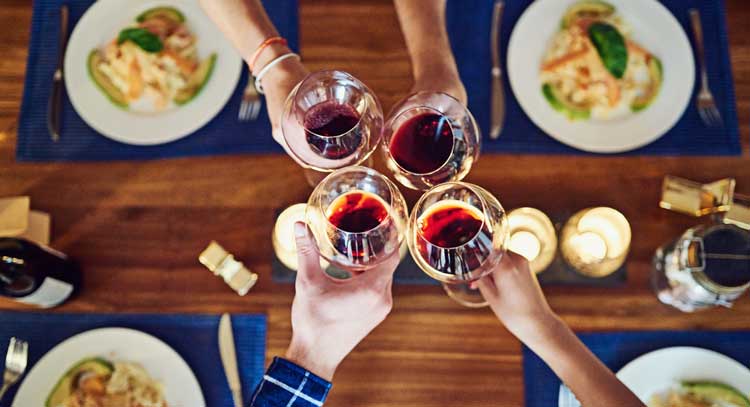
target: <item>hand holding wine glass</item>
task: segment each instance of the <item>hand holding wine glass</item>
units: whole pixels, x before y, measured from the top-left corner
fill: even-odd
[[[490,274],[475,282],[477,286],[493,311],[503,324],[515,335],[522,340],[533,334],[540,332],[540,327],[547,325],[556,318],[548,304],[535,275],[530,269],[528,261],[520,255],[508,250],[498,266],[494,268]]]
[[[327,275],[321,268],[315,241],[304,223],[296,223],[295,228],[299,266],[296,282],[296,293],[292,307],[292,322],[293,334],[286,358],[297,364],[330,381],[338,365],[364,337],[383,321],[390,311],[393,303],[391,290],[393,274],[399,262],[398,250],[374,267],[345,281],[335,280]]]
[[[639,399],[583,344],[573,332],[550,308],[535,276],[531,271],[527,260],[514,252],[507,251],[501,262],[489,274],[475,283],[493,311],[509,331],[547,363],[556,374],[572,391],[584,406],[643,406]]]

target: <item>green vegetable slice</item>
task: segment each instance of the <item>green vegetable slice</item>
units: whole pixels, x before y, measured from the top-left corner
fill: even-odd
[[[605,18],[614,14],[616,10],[614,6],[606,2],[598,0],[587,0],[576,3],[568,8],[561,22],[561,27],[564,29],[569,27],[576,20],[580,18],[585,18],[600,19]]]
[[[586,107],[578,105],[568,101],[557,91],[555,87],[548,83],[542,85],[542,92],[545,98],[548,102],[555,110],[564,114],[571,120],[585,120],[590,118],[590,109]]]
[[[120,32],[117,43],[121,44],[127,41],[131,41],[147,52],[154,53],[160,52],[164,47],[162,42],[159,37],[147,30],[142,28],[126,28]]]
[[[58,381],[48,396],[45,403],[45,407],[57,407],[63,404],[72,393],[75,385],[74,381],[79,374],[85,372],[90,372],[101,375],[110,375],[114,370],[113,365],[107,360],[100,358],[88,358],[80,361],[68,370]]]
[[[124,94],[112,83],[108,77],[103,74],[99,67],[102,60],[100,53],[96,50],[92,50],[89,55],[87,64],[89,76],[96,85],[107,97],[112,103],[119,107],[126,108],[128,107],[128,102]]]
[[[184,14],[177,9],[173,7],[168,7],[158,7],[147,10],[137,16],[136,21],[140,23],[152,18],[158,17],[162,17],[173,21],[179,23],[183,23],[185,20]]]
[[[648,63],[649,73],[651,80],[651,84],[644,94],[635,99],[631,105],[631,110],[635,112],[641,111],[645,109],[655,100],[659,93],[663,80],[663,71],[661,62],[658,58],[651,56]]]
[[[210,78],[212,74],[217,57],[216,53],[212,55],[202,61],[194,73],[190,77],[186,86],[177,93],[174,99],[174,102],[179,105],[183,105],[193,100],[201,91]]]
[[[699,381],[695,382],[682,382],[682,388],[691,393],[715,402],[729,403],[733,406],[740,407],[750,407],[750,400],[741,392],[733,387],[723,383],[708,381]]]
[[[628,52],[624,37],[615,27],[609,24],[601,22],[592,23],[588,30],[589,36],[599,55],[605,67],[615,78],[620,79],[624,76],[627,67],[628,59]]]

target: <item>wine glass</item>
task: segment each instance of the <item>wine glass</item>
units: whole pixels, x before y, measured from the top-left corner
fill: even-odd
[[[462,182],[449,182],[437,186],[426,192],[416,204],[410,217],[407,241],[411,253],[417,265],[429,276],[441,282],[448,295],[463,305],[471,307],[480,307],[488,305],[477,288],[472,288],[471,283],[489,274],[499,263],[506,251],[509,229],[505,211],[497,199],[490,193],[479,186]]]
[[[329,70],[311,73],[295,87],[287,98],[282,115],[281,128],[285,147],[290,154],[300,165],[309,170],[306,175],[313,186],[327,174],[337,169],[361,163],[368,159],[379,143],[383,124],[383,114],[380,105],[372,91],[361,82],[351,75],[341,71]]]
[[[306,211],[306,221],[314,235],[320,255],[332,264],[350,273],[358,273],[376,266],[398,251],[404,240],[406,228],[408,212],[404,198],[394,183],[383,175],[372,169],[359,166],[353,166],[334,171],[318,184],[310,196]]]
[[[411,189],[424,190],[448,181],[460,181],[467,175],[480,153],[481,143],[480,131],[471,113],[458,100],[444,93],[428,92],[419,92],[408,97],[397,104],[392,110],[383,128],[382,149],[387,166],[401,184]]]

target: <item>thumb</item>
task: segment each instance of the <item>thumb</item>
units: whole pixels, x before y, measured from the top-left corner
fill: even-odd
[[[317,280],[324,275],[320,265],[320,256],[315,241],[310,232],[306,224],[302,222],[296,222],[294,226],[295,238],[297,250],[298,266],[298,276],[299,276],[311,281]]]

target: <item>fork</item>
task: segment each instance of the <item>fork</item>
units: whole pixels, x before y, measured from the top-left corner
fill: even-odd
[[[705,56],[703,30],[699,11],[693,8],[689,10],[689,13],[695,41],[695,44],[701,71],[701,88],[696,98],[697,105],[699,114],[704,124],[710,127],[718,127],[723,125],[722,119],[708,84],[708,76]]]
[[[240,122],[253,121],[258,118],[262,106],[262,102],[259,93],[255,87],[254,78],[251,73],[248,79],[248,83],[243,93],[241,105],[238,114],[238,119]]]
[[[28,343],[22,340],[12,337],[7,350],[3,384],[0,390],[0,400],[9,388],[16,383],[26,370],[28,357]]]

